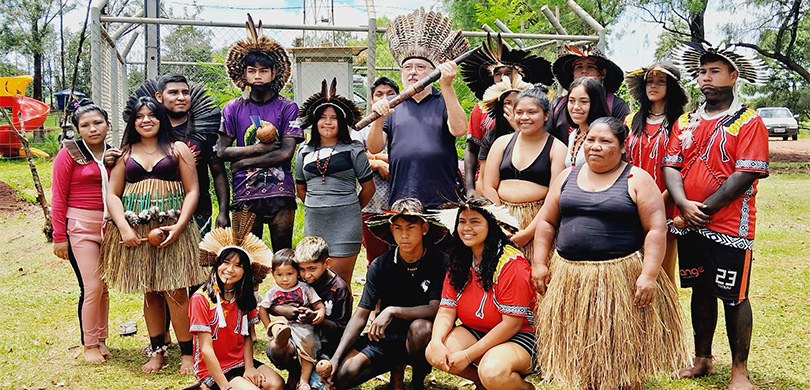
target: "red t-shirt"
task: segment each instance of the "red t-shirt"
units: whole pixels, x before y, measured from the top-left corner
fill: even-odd
[[[502,315],[516,316],[524,318],[519,332],[534,332],[533,323],[533,314],[536,308],[536,293],[530,281],[531,267],[526,259],[518,249],[507,245],[496,269],[495,282],[491,291],[487,292],[475,281],[475,275],[471,266],[469,282],[460,293],[451,286],[449,277],[445,278],[442,292],[441,307],[456,309],[458,318],[462,324],[479,331],[488,332],[502,321]]]
[[[673,127],[667,152],[662,166],[678,168],[681,172],[686,198],[695,201],[703,201],[715,192],[728,178],[732,173],[739,171],[758,173],[760,178],[767,177],[769,156],[767,130],[762,120],[754,110],[735,103],[727,112],[708,118],[705,114],[684,114]],[[755,230],[757,179],[744,194],[712,215],[710,224],[698,231],[699,233],[721,244],[742,249],[752,249]],[[697,123],[690,124],[691,116]],[[681,234],[685,231],[675,231]],[[680,214],[678,209],[675,214]]]
[[[216,313],[216,304],[209,299],[208,295],[202,292],[197,292],[190,298],[189,307],[190,331],[194,336],[195,361],[194,365],[195,375],[202,380],[210,374],[202,358],[197,333],[211,333],[213,342],[213,349],[223,371],[224,372],[244,365],[244,355],[245,337],[250,337],[242,335],[242,320],[243,314],[235,302],[221,302],[226,322],[226,327],[218,328],[218,317]],[[258,320],[256,309],[252,309],[247,315],[247,324],[255,324]]]
[[[668,133],[664,124],[664,117],[659,120],[655,121],[646,120],[645,124],[644,133],[637,136],[632,134],[628,135],[627,142],[627,155],[629,163],[646,171],[654,180],[662,193],[666,190],[666,186],[662,169],[662,162],[668,146],[669,140]],[[674,203],[668,202],[665,206],[667,218],[672,218],[674,211]],[[630,114],[626,119],[626,124],[630,127],[635,114]]]

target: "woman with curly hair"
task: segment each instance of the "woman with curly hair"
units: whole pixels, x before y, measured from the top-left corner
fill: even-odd
[[[536,294],[530,280],[531,266],[519,250],[509,244],[509,240],[499,225],[501,220],[515,228],[518,223],[500,206],[494,206],[489,200],[478,198],[461,204],[457,209],[443,214],[455,214],[454,223],[447,224],[454,233],[450,244],[453,251],[443,288],[440,306],[433,326],[432,337],[426,352],[427,360],[436,368],[472,380],[476,385],[489,389],[530,389],[535,388],[523,378],[533,370],[536,352],[534,330],[532,319],[536,304]],[[457,319],[462,323],[455,326]]]

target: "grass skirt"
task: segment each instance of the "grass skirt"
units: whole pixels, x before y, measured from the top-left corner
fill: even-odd
[[[115,223],[107,221],[103,234],[101,267],[102,277],[112,287],[126,293],[162,291],[170,291],[200,284],[207,278],[208,271],[198,264],[198,247],[201,237],[196,222],[192,219],[174,243],[164,248],[157,248],[145,241],[137,247],[127,248],[121,243],[122,237]],[[182,197],[182,185],[178,182],[170,182],[153,179],[148,179],[137,183],[128,183],[122,196],[122,202],[126,210],[138,214],[145,210],[155,209],[163,212],[173,210],[172,214],[178,215]],[[151,229],[161,226],[169,226],[177,222],[177,218],[164,216],[163,218],[152,218],[148,221],[130,224],[140,237],[145,238]]]
[[[519,203],[514,203],[503,201],[501,201],[511,215],[518,219],[520,225],[520,229],[525,229],[532,221],[539,212],[544,202],[544,198],[543,200]],[[531,262],[533,259],[533,240],[530,240],[525,246],[520,248],[525,257]]]
[[[538,355],[538,368],[545,381],[552,381],[566,387],[582,389],[613,389],[642,382],[649,376],[662,372],[671,372],[690,363],[676,288],[663,273],[659,273],[657,294],[650,305],[639,309],[633,305],[635,283],[642,270],[641,257],[636,253],[623,258],[605,261],[569,261],[554,253],[550,271],[551,280],[545,297],[539,305],[536,320]]]

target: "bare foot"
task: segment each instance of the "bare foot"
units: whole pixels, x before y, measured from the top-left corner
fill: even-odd
[[[180,363],[180,371],[179,369],[180,374],[190,375],[194,374],[193,368],[194,364],[193,357],[192,355],[181,355],[180,358],[181,362]]]
[[[165,357],[162,353],[149,358],[149,359],[141,368],[143,373],[155,373],[159,372],[162,368],[164,363]]]
[[[749,390],[754,389],[754,387],[750,380],[748,373],[747,367],[743,366],[740,367],[736,366],[732,366],[732,370],[730,384],[729,382],[728,390]]]
[[[715,374],[715,369],[711,357],[706,357],[694,356],[693,365],[690,367],[683,368],[677,371],[672,377],[676,379],[681,379],[696,378],[708,375]]]
[[[105,359],[109,359],[112,358],[112,355],[104,341],[100,341],[98,345],[98,348],[102,355]]]
[[[95,347],[85,347],[84,352],[84,357],[86,361],[90,363],[97,364],[104,363],[106,360],[100,351],[98,347],[94,346]]]

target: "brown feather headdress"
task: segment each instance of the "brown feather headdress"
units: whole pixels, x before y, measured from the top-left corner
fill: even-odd
[[[251,233],[252,228],[255,221],[255,214],[246,210],[232,212],[232,226],[224,228],[216,227],[206,234],[199,244],[199,263],[203,266],[211,266],[215,264],[217,258],[222,251],[229,248],[235,248],[247,254],[253,271],[255,284],[260,284],[266,277],[270,271],[273,257],[273,253],[261,239]]]
[[[461,30],[453,30],[450,19],[435,11],[427,12],[421,7],[409,14],[397,16],[389,25],[386,32],[389,49],[395,61],[400,65],[407,59],[416,57],[424,59],[435,65],[452,60],[466,51],[468,47],[468,42],[462,35]]]
[[[504,43],[499,33],[495,39],[489,33],[485,42],[474,51],[472,55],[461,64],[461,73],[468,86],[475,94],[478,99],[482,99],[487,89],[494,84],[493,77],[494,71],[498,68],[506,66],[514,68],[521,76],[524,81],[532,84],[539,83],[549,86],[553,81],[553,76],[550,62],[525,50],[510,49]]]
[[[308,98],[301,106],[299,117],[302,129],[308,128],[317,122],[318,118],[315,118],[315,112],[320,108],[325,105],[333,106],[337,110],[341,111],[347,122],[348,127],[353,128],[362,116],[360,108],[350,99],[337,94],[337,83],[336,78],[332,79],[331,86],[327,89],[327,82],[324,78],[322,82],[322,89]]]
[[[692,42],[684,42],[677,50],[675,54],[675,63],[684,68],[689,75],[694,79],[698,77],[701,66],[701,59],[707,55],[711,55],[718,56],[728,61],[739,72],[739,77],[747,81],[752,84],[761,85],[767,81],[767,66],[759,57],[744,55],[736,52],[736,45],[722,45],[718,47],[712,47],[708,44],[704,44]]]
[[[255,26],[252,18],[249,13],[246,25],[248,38],[236,42],[229,50],[225,64],[228,75],[236,87],[243,91],[250,85],[245,79],[245,58],[249,53],[256,52],[260,52],[266,55],[272,60],[273,64],[274,78],[271,82],[270,89],[276,92],[280,91],[288,81],[291,75],[291,63],[288,55],[285,49],[274,39],[264,36],[261,19],[257,26]]]
[[[604,52],[600,48],[590,45],[580,49],[574,46],[566,46],[568,53],[559,57],[552,65],[553,72],[560,85],[567,90],[569,86],[574,79],[573,74],[574,63],[577,59],[584,58],[590,58],[596,61],[597,64],[606,69],[606,73],[603,84],[607,92],[615,93],[620,87],[624,79],[624,72],[619,66],[607,58]]]

